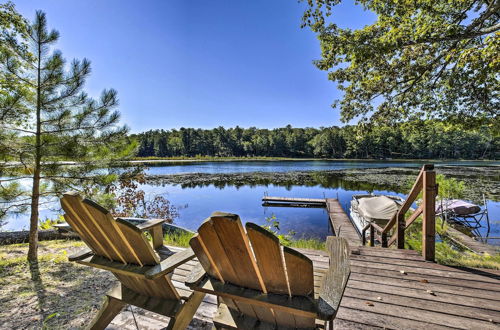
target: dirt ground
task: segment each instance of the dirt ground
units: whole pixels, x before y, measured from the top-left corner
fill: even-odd
[[[28,248],[27,244],[19,244],[0,246],[0,329],[80,329],[88,325],[97,313],[103,301],[105,293],[118,282],[110,272],[81,265],[68,261],[66,257],[86,247],[81,241],[70,240],[40,241],[38,264],[31,265],[25,260]],[[168,325],[169,318],[136,307],[128,306],[115,318],[108,328],[113,329],[127,330],[144,329],[162,329]],[[212,329],[211,321],[216,312],[216,298],[207,296],[199,308],[188,329]]]
[[[114,285],[116,281],[111,273],[79,265],[67,261],[67,256],[85,247],[82,242],[74,241],[40,241],[39,262],[30,266],[26,260],[27,244],[20,244],[0,246],[0,328],[5,329],[80,328],[91,320],[101,305],[104,294]]]

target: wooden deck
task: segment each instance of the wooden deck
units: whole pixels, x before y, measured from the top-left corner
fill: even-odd
[[[336,329],[375,329],[380,328],[395,329],[500,329],[500,271],[477,269],[460,269],[426,262],[415,251],[362,247],[358,247],[359,255],[351,254],[352,273],[335,322]],[[190,326],[191,329],[211,329],[212,325],[211,321],[216,312],[216,297],[208,295],[198,310]],[[139,328],[159,329],[165,326],[168,318],[134,308]],[[298,249],[314,261],[315,272],[322,273],[329,263],[324,251]],[[132,313],[127,309],[114,319],[109,328],[136,329]],[[196,262],[191,261],[176,270],[172,278],[178,285],[182,285],[183,281]]]

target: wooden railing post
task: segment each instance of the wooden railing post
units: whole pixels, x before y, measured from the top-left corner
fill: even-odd
[[[425,260],[430,261],[435,261],[435,199],[437,194],[436,175],[433,170],[428,170],[423,172],[423,216],[422,239],[422,253]],[[398,248],[399,246],[399,239],[398,241]]]
[[[387,233],[383,232],[381,236],[381,240],[382,240],[381,244],[383,248],[387,248],[388,246],[388,244]]]
[[[397,221],[396,225],[397,225],[396,229],[397,233],[397,248],[400,249],[404,249],[405,235],[405,226],[406,228],[404,213],[398,212],[397,217]]]

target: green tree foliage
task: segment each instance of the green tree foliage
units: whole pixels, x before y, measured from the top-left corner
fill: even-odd
[[[498,74],[500,67],[500,2],[496,0],[424,0],[408,1],[386,0],[359,0],[354,3],[363,9],[376,14],[376,20],[358,30],[336,25],[336,8],[343,0],[300,0],[308,3],[303,18],[303,26],[308,26],[316,33],[321,45],[321,59],[314,62],[319,69],[327,71],[329,79],[335,82],[344,93],[342,98],[335,101],[334,107],[340,106],[342,118],[346,122],[355,118],[381,123],[395,122],[403,120],[436,118],[480,126],[489,118],[495,120],[490,122],[499,131],[498,111],[500,107]]]
[[[126,141],[127,128],[119,125],[119,113],[113,109],[118,105],[116,90],[104,90],[98,100],[91,99],[83,90],[84,84],[91,71],[88,59],[75,60],[67,64],[60,51],[51,49],[60,36],[56,30],[48,31],[45,13],[38,11],[32,24],[28,25],[26,31],[29,48],[24,48],[15,36],[6,39],[1,56],[0,69],[2,76],[8,81],[21,86],[22,92],[14,91],[0,97],[0,131],[3,137],[0,141],[1,155],[4,161],[17,161],[17,167],[3,166],[0,173],[0,203],[3,215],[27,208],[31,209],[28,259],[32,261],[37,259],[39,207],[41,203],[48,202],[48,198],[59,195],[68,189],[78,189],[86,184],[108,184],[117,176],[107,169],[112,161],[130,154],[135,145]],[[23,179],[32,185],[19,184]],[[63,161],[73,161],[73,165],[69,166]]]
[[[239,127],[226,129],[221,127],[210,130],[183,128],[179,130],[152,130],[134,136],[139,140],[138,157],[164,157],[227,156],[244,157],[248,156],[281,157],[350,158],[364,158],[368,159],[381,158],[442,159],[497,159],[500,155],[500,138],[494,135],[490,126],[486,124],[478,128],[466,130],[451,124],[435,120],[418,120],[389,126],[353,126],[317,128],[294,128],[290,126],[270,130],[253,128],[244,129]]]

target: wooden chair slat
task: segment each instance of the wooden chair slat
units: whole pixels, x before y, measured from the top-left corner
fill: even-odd
[[[278,310],[274,309],[273,311],[276,319],[277,324],[278,324],[283,327],[287,327],[295,329],[296,327],[295,319],[293,314]]]
[[[227,257],[234,270],[236,269],[237,281],[232,283],[257,290],[262,290],[265,294],[267,291],[263,282],[252,252],[250,248],[248,238],[245,232],[238,216],[233,214],[219,213],[214,213],[211,217],[215,230],[224,249]]]
[[[238,278],[233,267],[226,254],[226,252],[214,228],[213,223],[209,217],[198,229],[198,238],[201,240],[201,244],[206,248],[207,255],[217,273],[219,273],[222,278],[222,282],[228,281],[232,283],[238,283]]]
[[[256,319],[258,319],[257,318],[253,305],[237,300],[233,300],[233,301],[236,306],[238,311],[241,313],[245,315],[248,315]]]
[[[313,265],[311,260],[301,253],[293,249],[284,246],[284,250],[283,250],[290,290],[291,295],[308,296],[314,294],[314,278]]]
[[[285,268],[283,264],[283,258],[279,239],[274,235],[256,224],[251,223],[247,223],[246,228],[249,239],[256,258],[257,264],[265,286],[268,292],[283,294],[290,294],[285,273]]]
[[[269,308],[256,305],[252,305],[252,307],[254,311],[257,318],[258,319],[263,322],[269,323],[271,325],[276,325],[276,320],[273,311]]]
[[[118,227],[127,241],[129,242],[135,254],[138,258],[141,265],[154,265],[160,263],[160,258],[153,249],[152,246],[146,238],[143,232],[139,230],[133,225],[126,221],[118,219],[117,224]]]
[[[98,227],[103,238],[104,237],[106,244],[110,249],[108,252],[113,256],[113,260],[120,261],[124,263],[131,262],[125,257],[127,256],[126,252],[128,249],[121,239],[117,239],[114,237],[118,236],[117,229],[114,224],[114,220],[107,210],[102,210],[96,207],[95,203],[92,203],[88,200],[83,200],[81,209],[85,212],[85,217],[82,219],[93,223],[97,229]]]
[[[293,316],[295,320],[295,328],[300,329],[314,329],[315,327],[316,319],[314,318],[309,318],[296,315],[293,315]]]
[[[82,239],[90,244],[91,249],[96,252],[97,255],[105,257],[111,260],[113,260],[111,256],[107,251],[105,247],[102,243],[102,236],[97,232],[92,223],[88,223],[88,222],[82,219],[81,215],[83,212],[81,209],[81,197],[77,195],[72,195],[66,194],[61,200],[61,205],[64,210],[69,221],[68,223],[78,229],[83,235]]]
[[[198,234],[196,234],[190,241],[189,243],[192,249],[195,253],[200,263],[205,271],[211,276],[218,279],[223,282],[225,281],[220,273],[219,273],[214,261],[212,260]]]

